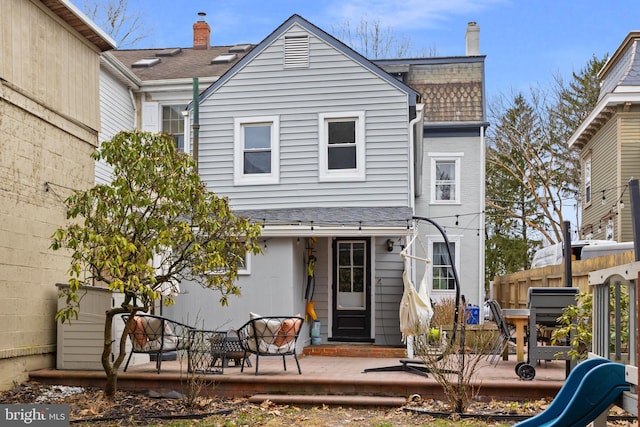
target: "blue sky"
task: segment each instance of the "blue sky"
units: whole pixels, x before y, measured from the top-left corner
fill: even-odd
[[[329,33],[347,20],[356,25],[363,16],[370,22],[379,21],[384,28],[389,27],[397,36],[410,38],[413,51],[427,51],[435,49],[438,56],[459,56],[465,54],[465,33],[468,21],[476,21],[480,28],[480,53],[486,56],[486,81],[489,100],[499,93],[509,94],[514,91],[527,91],[531,85],[551,83],[556,73],[569,78],[572,71],[579,71],[594,54],[599,57],[613,53],[629,32],[640,29],[640,3],[636,0],[593,1],[551,0],[328,0],[321,1],[279,0],[129,0],[129,8],[140,12],[151,31],[151,36],[136,47],[190,47],[192,43],[192,25],[198,18],[197,12],[207,12],[206,20],[212,28],[211,43],[217,45],[259,42],[293,14],[298,14]],[[80,6],[83,0],[71,0]]]

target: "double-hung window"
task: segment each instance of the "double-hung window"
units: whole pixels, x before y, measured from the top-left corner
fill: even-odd
[[[170,134],[175,141],[177,150],[181,152],[189,152],[185,148],[185,141],[184,118],[182,114],[186,107],[185,105],[162,105],[162,131]]]
[[[584,205],[587,206],[591,204],[592,198],[592,193],[591,188],[592,190],[591,177],[591,154],[584,161],[584,194],[585,192],[584,201]]]
[[[455,290],[455,281],[452,266],[458,268],[459,252],[459,238],[449,238],[449,251],[447,251],[447,244],[443,241],[434,239],[430,241],[432,257],[432,289],[435,291],[451,291]],[[452,258],[448,255],[450,250]]]
[[[234,121],[234,145],[235,149],[234,162],[234,172],[235,184],[273,184],[278,183],[279,177],[279,119],[275,116],[267,117],[239,118]]]
[[[319,113],[319,177],[321,181],[357,181],[364,180],[365,172],[364,112],[342,112],[338,113]]]
[[[441,154],[429,153],[431,160],[431,203],[436,204],[455,204],[460,203],[460,165],[462,154]]]

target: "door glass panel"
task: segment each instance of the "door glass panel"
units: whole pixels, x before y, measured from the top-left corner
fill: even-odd
[[[365,290],[366,270],[365,266],[366,260],[365,246],[364,242],[359,242],[339,241],[338,246],[338,293],[337,297],[338,305],[337,309],[362,310],[366,310],[366,295]]]

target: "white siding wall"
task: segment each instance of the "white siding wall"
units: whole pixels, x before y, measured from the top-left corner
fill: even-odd
[[[482,160],[483,147],[480,137],[462,137],[430,138],[425,135],[424,146],[423,179],[423,195],[416,199],[416,215],[432,218],[440,225],[445,228],[448,236],[456,236],[460,245],[459,275],[461,284],[461,292],[471,304],[482,305],[484,295],[482,290],[484,279],[480,254],[484,246],[484,226],[482,212],[484,208],[481,177],[485,166]],[[452,152],[464,154],[460,158],[461,177],[460,204],[435,205],[430,203],[431,175],[431,163],[428,153],[452,153]],[[430,236],[440,236],[439,232],[433,227],[422,226]],[[453,293],[436,293],[432,294],[436,300],[444,295],[453,296]],[[427,245],[427,238],[422,234],[423,243]],[[418,278],[423,274],[423,270],[418,272]],[[461,215],[457,218],[458,226],[455,215]]]
[[[405,238],[398,236],[390,239],[394,242],[394,251],[388,252],[386,242],[388,237],[375,238],[375,269],[373,286],[375,287],[375,343],[382,345],[402,345],[400,332],[399,313],[400,303],[404,290],[402,278],[403,265],[400,253]]]
[[[267,245],[263,255],[253,255],[251,262],[251,274],[239,276],[238,284],[241,288],[241,296],[230,296],[228,306],[222,307],[219,302],[220,294],[193,283],[181,283],[181,295],[177,296],[175,305],[163,308],[163,312],[167,317],[206,329],[225,330],[242,326],[249,318],[249,312],[254,312],[264,316],[280,316],[300,314],[304,317],[305,304],[304,294],[306,279],[304,261],[304,243],[296,244],[296,239],[284,238],[271,238],[266,241]]]
[[[319,39],[310,35],[310,68],[283,69],[283,37],[277,40],[209,97],[200,108],[200,156],[199,171],[211,190],[228,196],[234,209],[261,208],[328,206],[409,206],[409,189],[408,104],[406,95]],[[318,157],[318,113],[338,111],[364,111],[366,140],[366,182],[319,182]],[[280,184],[233,187],[233,118],[238,117],[278,115],[280,122]]]
[[[99,142],[109,140],[120,131],[125,130],[132,130],[135,126],[135,111],[127,87],[120,82],[111,75],[105,69],[101,68],[100,73],[100,94],[101,128],[99,134]],[[106,183],[110,181],[111,168],[103,162],[96,162],[96,184]]]

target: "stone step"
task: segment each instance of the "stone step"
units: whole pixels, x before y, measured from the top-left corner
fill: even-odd
[[[402,397],[369,396],[351,395],[311,395],[289,394],[256,394],[249,398],[250,403],[260,404],[267,401],[280,405],[319,406],[323,405],[332,406],[357,407],[400,407],[406,404],[406,399]]]

